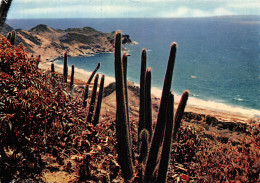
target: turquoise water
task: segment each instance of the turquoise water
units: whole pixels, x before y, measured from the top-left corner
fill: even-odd
[[[170,44],[174,41],[178,42],[178,47],[172,89],[179,95],[186,89],[190,90],[192,96],[200,99],[214,101],[230,105],[251,109],[260,110],[260,99],[259,95],[260,87],[260,48],[259,44],[260,40],[260,17],[252,17],[225,17],[203,18],[183,18],[161,19],[52,19],[30,20],[9,20],[8,23],[15,28],[29,29],[40,23],[44,23],[54,28],[64,29],[70,27],[79,27],[90,26],[98,30],[106,32],[111,32],[115,30],[122,30],[123,34],[129,34],[131,39],[138,42],[140,44],[128,45],[125,46],[131,55],[128,60],[128,79],[133,81],[139,84],[140,60],[141,52],[144,47],[148,50],[148,64],[152,69],[152,82],[153,86],[161,89],[170,49]],[[73,64],[77,67],[90,71],[94,69],[97,63],[101,62],[100,72],[105,73],[106,75],[114,77],[114,60],[112,52],[104,54],[99,54],[92,57],[85,57],[69,58],[69,64]]]

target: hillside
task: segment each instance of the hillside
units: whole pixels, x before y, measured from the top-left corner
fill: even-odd
[[[40,57],[45,60],[52,60],[63,55],[66,49],[69,56],[86,56],[99,53],[109,52],[113,52],[114,32],[110,33],[106,33],[98,31],[90,27],[78,28],[69,28],[65,30],[55,29],[43,24],[40,24],[27,31],[20,29],[16,29],[16,36],[15,45],[23,44],[28,52],[42,56]],[[13,29],[13,28],[6,24],[1,34],[5,35]],[[131,42],[128,35],[126,35],[123,43],[127,43]]]

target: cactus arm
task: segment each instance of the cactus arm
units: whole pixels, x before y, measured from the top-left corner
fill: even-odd
[[[147,56],[146,49],[143,49],[142,52],[141,59],[141,63],[140,80],[140,96],[139,113],[139,117],[138,132],[138,136],[140,136],[140,134],[144,127],[145,119],[145,87],[145,76],[147,60]]]
[[[99,68],[100,67],[100,63],[98,63],[95,69],[92,73],[87,82],[86,83],[83,96],[84,100],[83,102],[83,106],[86,107],[87,101],[86,101],[88,97],[89,88],[89,84],[90,84],[95,74]]]
[[[176,135],[180,126],[181,122],[184,112],[185,106],[186,106],[189,95],[189,91],[187,90],[185,91],[184,91],[182,95],[177,109],[175,115],[174,124],[173,139],[175,142]]]
[[[103,93],[104,85],[104,81],[105,77],[106,76],[102,75],[99,89],[98,100],[96,108],[94,117],[93,122],[94,125],[97,125],[99,122],[99,117],[101,108]]]
[[[70,89],[73,89],[74,81],[74,65],[72,65],[71,68],[71,78],[70,85]]]
[[[90,103],[89,108],[87,119],[87,122],[92,122],[93,112],[95,107],[96,97],[97,86],[98,84],[99,75],[97,74],[94,80],[94,84],[92,92],[91,99]]]
[[[152,108],[151,91],[151,69],[149,66],[146,71],[145,78],[145,121],[145,128],[149,133],[150,134],[152,134]],[[150,135],[149,139],[149,143],[151,140],[151,135]]]
[[[128,97],[127,82],[127,52],[124,52],[123,55],[122,63],[123,65],[124,81],[125,93],[126,102],[127,110],[127,117],[129,123],[129,112],[128,101]],[[130,130],[130,127],[129,128]]]
[[[64,54],[64,61],[63,72],[64,82],[67,83],[68,70],[67,61],[67,50]]]
[[[174,107],[174,95],[172,91],[171,91],[169,95],[168,103],[167,107],[167,111],[166,126],[164,139],[163,143],[163,147],[161,155],[161,157],[158,174],[157,182],[160,183],[164,183],[166,180],[167,172],[168,168],[169,160],[171,149],[172,138],[173,128]]]

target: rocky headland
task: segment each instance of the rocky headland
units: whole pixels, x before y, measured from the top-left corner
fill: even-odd
[[[41,55],[42,60],[47,60],[51,61],[57,58],[62,57],[65,50],[68,50],[68,56],[74,57],[79,56],[89,56],[95,54],[109,52],[113,52],[114,36],[115,32],[107,33],[101,32],[90,27],[78,28],[70,28],[63,30],[59,29],[55,29],[43,24],[40,24],[27,31],[22,29],[16,29],[16,34],[15,45],[23,44],[28,52],[34,54]],[[5,35],[14,29],[8,25],[5,25],[3,30],[1,33]],[[123,35],[122,42],[123,40],[123,44],[128,44],[132,42],[129,35]]]

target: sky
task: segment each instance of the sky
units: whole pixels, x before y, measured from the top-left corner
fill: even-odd
[[[38,18],[145,18],[168,17],[166,18],[175,17],[203,17],[229,15],[260,15],[260,0],[13,0],[8,16],[9,19]]]

